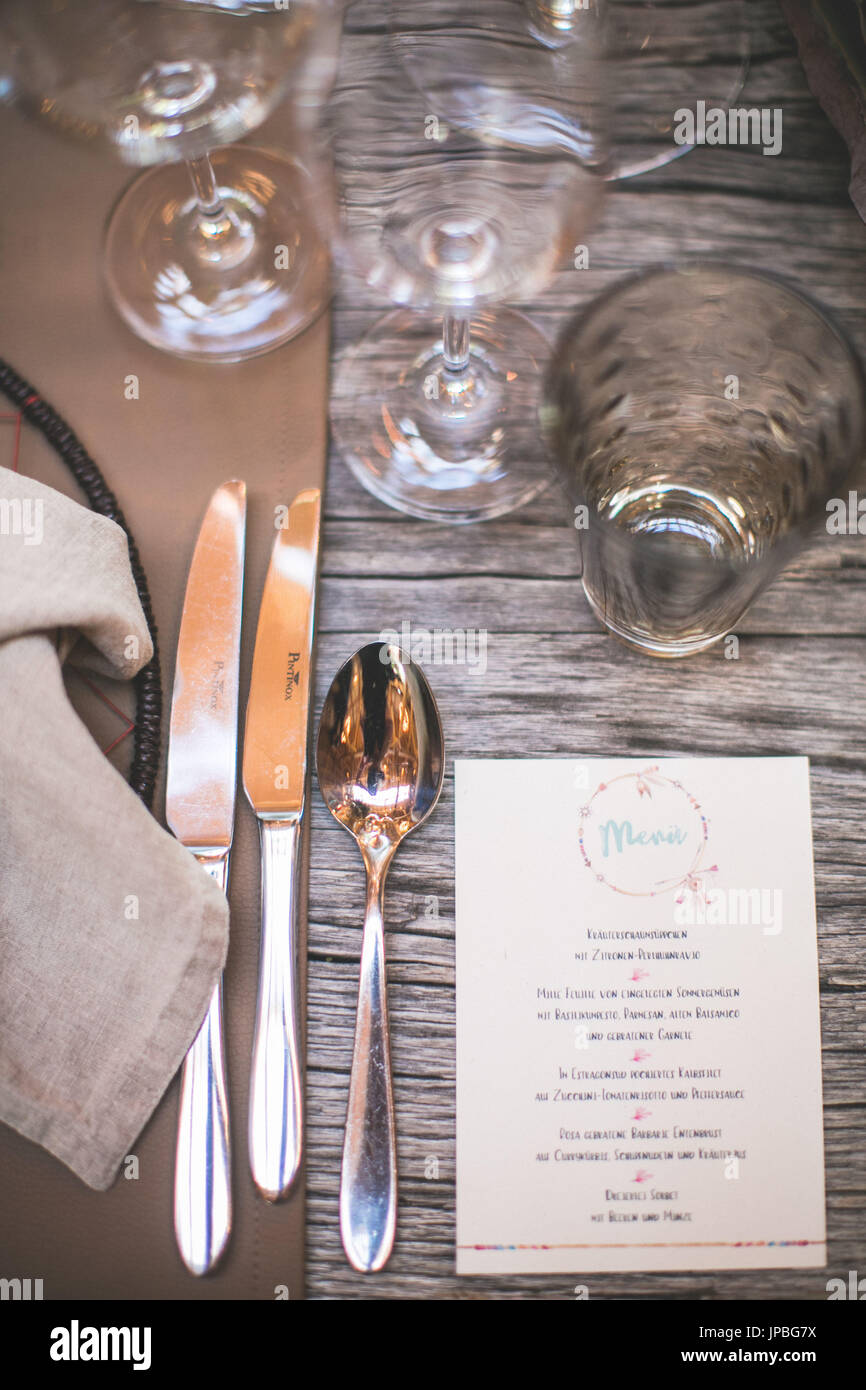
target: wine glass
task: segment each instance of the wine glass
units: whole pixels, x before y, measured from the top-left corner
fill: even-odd
[[[340,361],[332,392],[332,428],[337,445],[362,484],[392,507],[417,516],[464,523],[505,513],[541,491],[550,477],[539,419],[541,378],[550,349],[546,337],[523,315],[501,305],[508,299],[526,299],[544,286],[584,233],[601,195],[605,148],[597,16],[591,12],[556,43],[534,32],[524,0],[476,0],[471,6],[440,0],[432,23],[428,8],[416,0],[391,2],[386,27],[377,0],[358,0],[347,13],[340,65],[329,112],[342,215],[340,258],[400,308],[381,319]]]
[[[0,9],[0,62],[11,99],[65,133],[107,144],[126,164],[151,167],[127,188],[111,214],[105,238],[104,271],[111,300],[132,330],[156,347],[189,359],[234,361],[264,352],[293,337],[321,311],[329,297],[329,257],[319,230],[319,215],[327,200],[327,171],[306,152],[314,147],[309,135],[314,115],[332,80],[339,30],[340,0],[62,0],[6,0]],[[232,144],[264,121],[290,89],[295,150],[284,153]]]
[[[745,0],[621,0],[525,0],[538,29],[553,34],[566,34],[589,4],[601,11],[608,87],[611,94],[608,180],[624,179],[663,166],[694,148],[693,144],[677,141],[677,111],[695,111],[700,100],[709,108],[727,111],[742,90],[748,67],[750,44]]]

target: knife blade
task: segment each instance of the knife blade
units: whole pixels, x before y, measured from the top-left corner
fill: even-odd
[[[259,821],[262,864],[261,932],[258,996],[252,1062],[249,1125],[250,1164],[255,1184],[266,1199],[274,1202],[288,1193],[300,1167],[303,1139],[300,1008],[299,913],[302,828],[306,786],[313,640],[321,506],[321,491],[312,488],[298,493],[275,539],[259,615],[245,728],[243,778],[246,795]]]
[[[166,784],[166,819],[173,832],[226,893],[234,822],[238,720],[239,665],[245,540],[246,485],[235,479],[222,485],[213,495],[198,535],[188,577],[178,643],[171,711]],[[215,988],[207,1014],[183,1064],[175,1171],[174,1218],[177,1244],[187,1269],[199,1276],[215,1267],[227,1246],[232,1217],[229,1122],[222,1020],[222,980]]]

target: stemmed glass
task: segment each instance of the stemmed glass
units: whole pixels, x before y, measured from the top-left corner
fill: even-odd
[[[541,491],[549,476],[539,420],[540,386],[550,344],[525,316],[501,304],[537,293],[580,241],[599,202],[604,164],[604,122],[597,14],[590,10],[564,34],[551,36],[534,28],[525,0],[475,0],[471,6],[446,0],[436,6],[435,24],[421,0],[392,0],[385,29],[377,0],[358,0],[348,11],[330,119],[342,214],[342,259],[397,305],[341,360],[331,396],[334,439],[361,483],[391,506],[416,516],[464,523],[505,513]]]
[[[677,142],[677,112],[684,109],[695,111],[698,102],[727,111],[741,91],[747,71],[750,46],[745,0],[619,0],[524,0],[539,31],[562,35],[581,20],[581,14],[590,6],[601,13],[610,110],[608,180],[624,179],[662,166],[688,152],[694,145]]]
[[[684,109],[694,112],[698,103],[727,111],[741,91],[746,77],[750,45],[745,0],[613,0],[592,0],[602,5],[608,78],[611,94],[610,159],[608,178],[626,178],[658,168],[688,152],[694,146],[676,141],[677,112]],[[575,0],[529,0],[543,8],[573,9]]]
[[[319,212],[326,203],[326,171],[303,153],[312,117],[331,84],[339,32],[341,0],[52,0],[6,0],[0,9],[0,73],[10,98],[67,134],[108,144],[125,163],[153,167],[133,182],[114,208],[106,233],[104,271],[111,299],[131,329],[154,346],[186,358],[233,361],[263,352],[293,337],[321,311],[328,299],[328,254],[319,229]],[[291,89],[295,149],[289,154],[230,144],[261,124],[287,93]]]

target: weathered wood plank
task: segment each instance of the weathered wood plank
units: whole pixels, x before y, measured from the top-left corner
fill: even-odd
[[[511,576],[445,576],[402,583],[387,619],[387,629],[399,632],[404,619],[416,628],[495,632],[507,612],[509,630],[514,633],[597,633],[601,627],[584,599],[578,578],[519,580]],[[861,572],[839,577],[824,575],[780,578],[744,616],[736,631],[740,635],[861,635],[866,629],[866,576]],[[322,586],[321,631],[339,632],[349,610],[354,621],[373,634],[382,617],[382,580],[365,578],[337,581],[325,577]]]
[[[682,662],[654,662],[605,635],[541,633],[531,642],[525,634],[490,633],[486,672],[473,675],[458,665],[438,665],[428,671],[446,724],[449,755],[559,756],[627,754],[804,753],[839,767],[862,764],[863,741],[852,728],[851,713],[866,697],[866,639],[742,637],[739,660],[726,660],[715,648]],[[371,632],[323,634],[319,642],[317,698],[323,700],[332,673],[359,643],[376,637],[395,609],[383,594],[381,623]]]
[[[371,553],[369,524],[339,518],[325,522],[323,574],[326,579],[394,581],[401,587],[419,578],[476,578],[486,576],[536,580],[563,577],[570,580],[580,574],[579,552],[567,502],[558,495],[556,524],[536,523],[522,510],[509,519],[493,520],[479,527],[451,527],[405,518],[403,526],[383,527],[375,549]],[[851,575],[858,583],[866,571],[866,535],[838,536],[819,530],[808,552],[789,565],[784,575],[805,579],[826,574],[841,582]],[[411,540],[411,552],[407,557],[407,540]]]
[[[485,545],[479,546],[476,528],[448,528],[409,520],[413,541],[411,558],[407,557],[405,528],[381,527],[375,553],[371,553],[368,524],[354,520],[332,520],[327,524],[319,632],[336,632],[349,613],[354,627],[369,630],[382,620],[382,580],[391,582],[395,601],[384,625],[398,631],[404,621],[420,628],[497,631],[506,620],[510,632],[599,632],[601,627],[584,600],[580,583],[580,553],[566,501],[553,483],[550,501],[559,508],[559,525],[549,526],[529,519],[491,522],[484,529]],[[860,635],[866,632],[866,536],[837,536],[818,531],[811,546],[782,573],[747,614],[737,630],[749,635]]]

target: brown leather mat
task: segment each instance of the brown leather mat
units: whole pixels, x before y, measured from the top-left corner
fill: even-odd
[[[265,357],[227,367],[185,363],[156,352],[131,336],[105,300],[100,277],[101,228],[112,202],[131,176],[106,153],[70,144],[8,112],[0,120],[4,157],[0,180],[0,352],[68,421],[107,476],[136,538],[153,595],[168,706],[186,573],[200,522],[213,489],[231,476],[248,483],[247,561],[240,708],[245,705],[259,603],[274,530],[274,509],[304,487],[324,485],[329,324],[327,314],[291,344]],[[214,1299],[303,1297],[304,1175],[289,1201],[271,1207],[255,1195],[247,1159],[247,1107],[259,940],[259,860],[256,822],[239,787],[230,889],[231,941],[226,977],[226,1009],[233,1158],[234,1231],[222,1268],[201,1281],[188,1275],[178,1256],[173,1234],[172,1201],[178,1086],[175,1080],[134,1149],[138,1177],[121,1175],[108,1193],[94,1193],[44,1151],[0,1125],[0,1278],[43,1279],[44,1298]],[[25,426],[18,441],[20,469],[76,497],[75,485],[41,437]],[[91,692],[71,691],[104,747],[125,727]],[[14,421],[0,421],[0,460],[11,465],[17,432]],[[45,854],[50,857],[52,819],[75,813],[73,805],[45,807]],[[130,691],[108,690],[111,700],[131,710]],[[279,116],[265,132],[265,140],[279,140]],[[127,388],[137,377],[138,399]],[[154,805],[162,812],[162,785]]]

